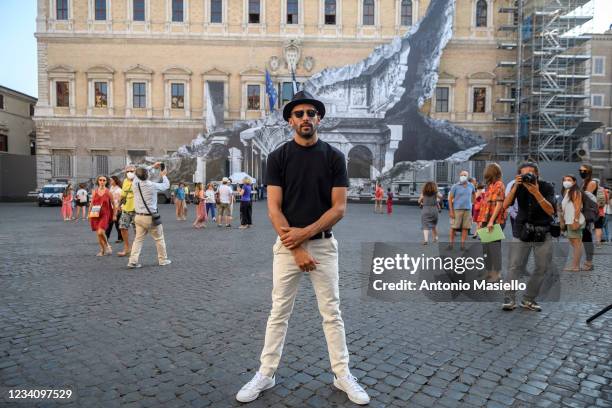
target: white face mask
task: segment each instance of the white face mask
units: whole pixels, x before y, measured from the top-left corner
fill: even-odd
[[[569,181],[563,181],[563,186],[566,190],[567,189],[571,188],[574,184],[573,182]]]
[[[134,172],[127,172],[126,174],[127,178],[131,180],[133,179],[135,175]]]
[[[462,174],[459,178],[460,183],[464,183],[467,182],[468,177],[463,175]]]

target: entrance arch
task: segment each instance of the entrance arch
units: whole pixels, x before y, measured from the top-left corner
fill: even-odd
[[[348,154],[348,178],[364,178],[371,179],[371,167],[373,164],[373,154],[367,147],[359,145],[352,148]]]
[[[225,177],[229,176],[230,169],[229,150],[224,144],[214,144],[206,157],[206,177],[208,181],[218,181]]]

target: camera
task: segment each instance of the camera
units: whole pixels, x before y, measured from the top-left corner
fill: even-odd
[[[161,172],[162,171],[166,170],[165,169],[165,163],[162,162],[160,165]]]
[[[522,182],[525,183],[535,184],[537,180],[536,176],[532,173],[525,173],[527,174],[523,174],[521,178]]]

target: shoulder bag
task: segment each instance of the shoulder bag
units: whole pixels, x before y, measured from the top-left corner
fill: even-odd
[[[145,200],[139,183],[138,186],[139,192],[143,201],[143,203],[149,214],[152,218],[152,223],[154,226],[158,226],[162,224],[161,217],[159,213],[158,212],[154,213],[151,212]]]

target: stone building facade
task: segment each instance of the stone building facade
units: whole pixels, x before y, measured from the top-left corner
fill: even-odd
[[[29,155],[35,154],[35,127],[32,118],[37,100],[36,98],[6,87],[0,85],[0,154]]]
[[[277,109],[291,96],[289,63],[295,60],[297,81],[302,82],[323,68],[354,63],[367,56],[374,47],[403,34],[425,14],[430,0],[38,0],[37,26],[39,99],[35,115],[39,185],[53,179],[86,180],[149,155],[156,156],[172,153],[207,129],[207,89],[222,91],[223,120],[226,127],[239,120],[262,118],[271,108],[265,90],[265,71],[269,72],[279,95]],[[436,118],[446,119],[490,138],[497,132],[511,133],[510,125],[496,119],[507,114],[509,105],[496,103],[510,94],[509,87],[499,83],[498,61],[508,57],[508,51],[498,46],[501,28],[511,23],[512,16],[498,11],[495,0],[457,0],[452,38],[441,60],[439,88],[422,110]],[[220,168],[226,173],[239,162],[252,156],[252,175],[262,175],[266,162],[257,146],[225,146],[228,165]]]

